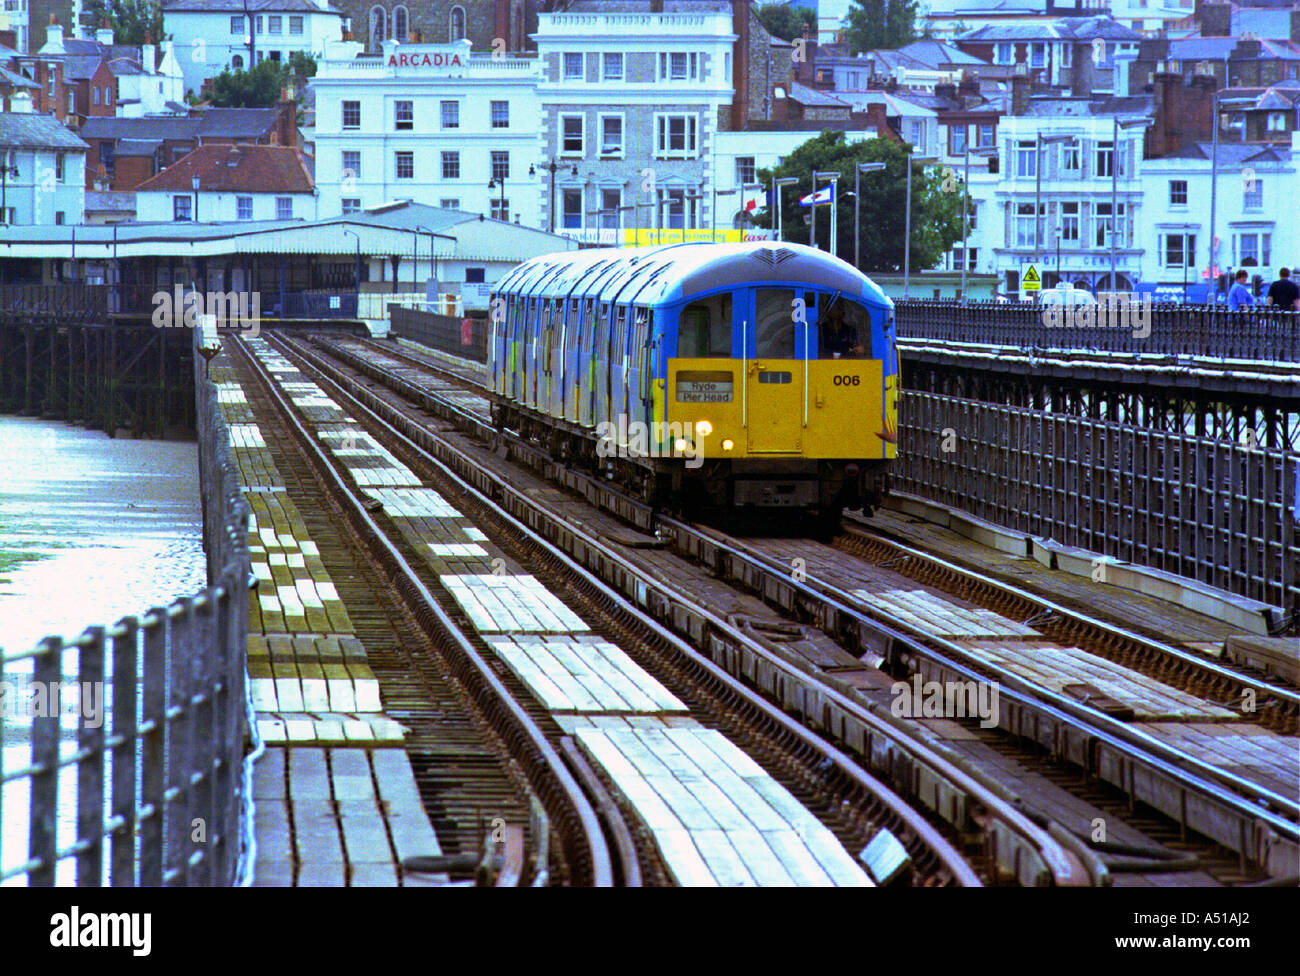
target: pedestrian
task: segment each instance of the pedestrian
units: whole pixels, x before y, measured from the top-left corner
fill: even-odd
[[[1235,282],[1230,288],[1227,297],[1228,311],[1234,311],[1252,306],[1255,301],[1247,284],[1248,272],[1244,269],[1240,269],[1234,274]]]
[[[1290,269],[1283,267],[1278,272],[1279,276],[1277,280],[1271,284],[1267,293],[1267,303],[1278,308],[1283,311],[1294,311],[1300,309],[1300,288],[1290,278]]]

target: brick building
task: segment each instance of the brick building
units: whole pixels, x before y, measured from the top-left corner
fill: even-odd
[[[348,17],[352,40],[359,42],[367,53],[378,53],[386,40],[440,44],[469,39],[473,50],[519,52],[534,48],[528,36],[537,29],[537,13],[543,4],[537,0],[435,0],[425,3],[397,0],[333,0],[332,5]],[[493,44],[500,37],[505,46]]]

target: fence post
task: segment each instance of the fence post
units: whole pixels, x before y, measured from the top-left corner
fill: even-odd
[[[76,883],[78,887],[100,887],[103,883],[104,735],[103,693],[105,669],[104,659],[105,641],[105,627],[95,626],[86,629],[78,643],[79,674],[78,701],[78,753],[82,755],[77,764],[77,842],[85,848],[77,854]],[[88,715],[87,694],[94,696],[97,691],[101,712],[96,716]]]
[[[161,887],[163,877],[163,829],[165,774],[164,738],[166,733],[167,631],[171,627],[167,612],[164,608],[152,608],[146,617],[144,630],[143,697],[144,732],[141,747],[141,789],[144,813],[140,824],[140,885],[147,887]]]
[[[34,709],[31,721],[31,764],[34,769],[30,783],[29,842],[28,848],[29,860],[34,862],[28,873],[28,884],[32,887],[53,887],[56,874],[59,742],[61,719],[57,695],[62,680],[62,638],[54,637],[40,641],[40,651],[34,662],[34,693],[43,697],[46,715]],[[50,704],[50,694],[55,694],[52,710]]]
[[[135,885],[136,776],[137,694],[139,683],[137,670],[139,621],[134,617],[126,617],[114,626],[112,657],[112,693],[113,737],[121,741],[112,749],[112,777],[110,817],[122,820],[112,835],[110,859],[110,885],[117,887]]]

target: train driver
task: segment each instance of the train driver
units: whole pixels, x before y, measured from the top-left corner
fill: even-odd
[[[821,358],[859,358],[866,354],[857,330],[845,320],[845,303],[837,297],[819,319],[818,326],[822,351]]]

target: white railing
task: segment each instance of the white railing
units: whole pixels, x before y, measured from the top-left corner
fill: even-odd
[[[463,304],[459,295],[447,293],[437,294],[431,302],[424,293],[375,293],[361,293],[358,297],[358,318],[369,320],[386,320],[390,319],[389,306],[393,304],[430,311],[442,315],[463,317]]]

